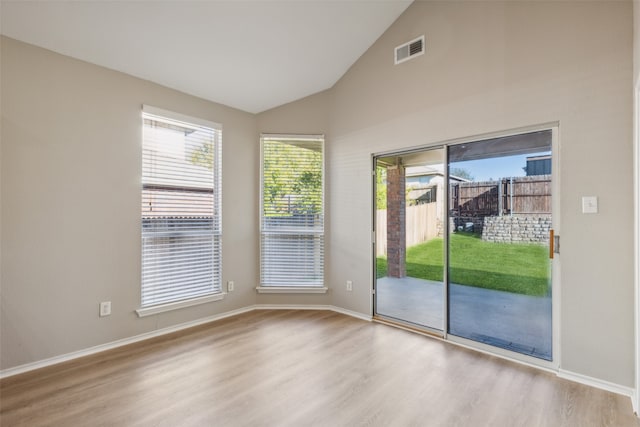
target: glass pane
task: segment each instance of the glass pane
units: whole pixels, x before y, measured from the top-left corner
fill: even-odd
[[[551,130],[454,146],[449,148],[449,213],[450,217],[449,252],[449,333],[458,336],[528,355],[548,360],[552,359],[551,262],[549,255],[549,233],[552,226],[551,207]]]
[[[306,286],[311,287],[320,287],[324,285],[324,221],[323,198],[323,139],[315,137],[266,137],[261,138],[262,150],[261,250],[261,286],[290,287]]]
[[[396,320],[436,330],[443,330],[443,301],[444,203],[445,189],[443,148],[379,158],[377,162],[376,177],[376,314]]]
[[[262,256],[261,261],[261,286],[323,286],[324,248],[324,237],[320,234],[291,234],[263,233],[261,243]]]
[[[221,255],[219,234],[221,230],[219,181],[220,177],[220,130],[194,125],[143,112],[142,172],[141,215],[142,237],[142,269],[141,306],[146,307],[221,292]]]

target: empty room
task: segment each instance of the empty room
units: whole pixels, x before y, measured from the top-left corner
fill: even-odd
[[[640,426],[640,3],[632,0],[585,1],[477,0],[44,1],[0,0],[0,426]]]

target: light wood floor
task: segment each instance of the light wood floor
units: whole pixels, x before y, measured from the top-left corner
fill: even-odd
[[[2,426],[428,426],[581,426],[640,426],[640,422],[633,414],[629,398],[560,379],[553,375],[385,325],[363,321],[328,311],[287,311],[255,311],[166,336],[2,380],[0,384],[0,422]]]

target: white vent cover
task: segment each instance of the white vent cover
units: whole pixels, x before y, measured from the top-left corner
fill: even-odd
[[[410,41],[395,48],[394,56],[395,64],[399,64],[420,55],[424,54],[425,50],[425,36],[423,35]]]

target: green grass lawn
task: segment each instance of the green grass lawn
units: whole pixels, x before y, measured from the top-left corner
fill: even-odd
[[[529,295],[542,296],[547,295],[550,276],[550,265],[547,247],[542,245],[494,243],[483,241],[477,235],[466,233],[454,233],[450,240],[450,282],[465,285]],[[407,276],[438,281],[443,280],[443,239],[437,238],[424,243],[407,248],[406,263]],[[377,277],[384,277],[386,273],[387,261],[385,257],[378,257],[377,262]]]

